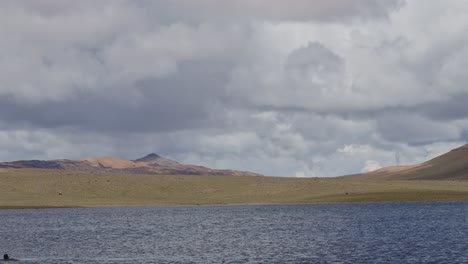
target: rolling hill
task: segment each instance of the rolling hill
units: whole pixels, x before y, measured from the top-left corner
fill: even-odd
[[[461,147],[454,149],[447,153],[426,162],[417,165],[399,166],[387,167],[371,172],[350,177],[358,177],[364,179],[385,179],[408,180],[468,180],[468,144]]]
[[[201,166],[182,164],[172,160],[165,158],[153,153],[135,160],[127,160],[115,157],[109,157],[87,158],[79,160],[69,160],[65,159],[57,160],[28,160],[5,162],[0,162],[0,168],[24,169],[28,168],[43,169],[52,169],[72,171],[99,172],[111,172],[116,173],[139,174],[168,175],[203,175],[226,176],[262,176],[256,173],[243,171],[213,169]]]

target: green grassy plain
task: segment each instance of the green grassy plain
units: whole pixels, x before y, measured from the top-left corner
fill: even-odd
[[[328,178],[299,178],[220,176],[165,176],[67,171],[38,169],[0,169],[0,208],[80,207],[111,206],[174,205],[213,205],[236,204],[289,204],[312,203],[384,202],[417,202],[468,201],[468,181],[395,180],[383,179],[362,179],[350,177]]]

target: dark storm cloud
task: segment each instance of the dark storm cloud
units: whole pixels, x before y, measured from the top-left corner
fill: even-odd
[[[205,21],[211,19],[228,21],[231,20],[242,20],[246,21],[253,20],[292,21],[319,21],[323,22],[338,21],[346,21],[357,16],[364,18],[386,17],[389,11],[401,6],[405,2],[398,0],[357,0],[353,1],[333,0],[298,0],[291,2],[287,2],[279,0],[248,0],[228,1],[206,0],[193,1],[175,0],[164,0],[162,1],[145,1],[143,6],[152,6],[156,13],[169,21],[187,21],[196,22]]]
[[[72,99],[65,101],[48,101],[26,104],[13,99],[9,96],[0,97],[0,118],[10,124],[25,123],[38,127],[52,128],[67,127],[78,127],[89,130],[99,130],[105,132],[122,132],[126,131],[145,132],[160,132],[181,129],[208,128],[223,125],[223,119],[219,118],[220,112],[217,99],[224,96],[222,87],[226,73],[226,66],[215,62],[193,62],[180,64],[179,75],[166,77],[159,79],[150,79],[142,80],[134,85],[133,92],[139,93],[135,103],[121,102],[126,98],[120,98],[119,89],[112,87],[110,91],[103,94],[83,92]]]
[[[468,92],[466,93],[455,94],[453,98],[446,99],[442,99],[441,101],[429,104],[424,104],[415,108],[409,109],[411,111],[418,112],[432,119],[442,121],[449,121],[453,120],[462,119],[468,117]]]
[[[396,142],[406,142],[412,144],[418,144],[430,142],[447,141],[455,140],[460,138],[461,129],[454,125],[441,123],[413,114],[402,112],[394,114],[386,114],[377,118],[377,126],[381,134],[385,139]]]

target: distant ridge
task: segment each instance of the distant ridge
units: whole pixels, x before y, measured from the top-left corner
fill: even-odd
[[[452,150],[442,155],[423,163],[415,165],[397,166],[388,167],[367,173],[354,176],[350,176],[371,179],[375,179],[379,178],[388,179],[419,180],[468,180],[468,144]]]
[[[7,162],[0,162],[0,168],[31,168],[54,169],[77,171],[115,172],[145,174],[166,175],[206,175],[229,176],[262,176],[256,173],[243,171],[213,169],[201,166],[182,164],[170,159],[165,158],[154,153],[152,153],[141,158],[134,160],[127,160],[116,157],[108,157],[86,158],[79,160],[26,160]]]
[[[160,156],[154,153],[152,153],[148,155],[144,157],[143,157],[133,161],[136,162],[144,162],[149,163],[153,165],[164,166],[176,166],[181,165],[181,164],[177,162]]]
[[[135,160],[135,161],[146,162],[156,160],[162,157],[154,153],[151,153],[146,156]]]

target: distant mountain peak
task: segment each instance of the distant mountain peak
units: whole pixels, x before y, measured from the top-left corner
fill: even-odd
[[[135,161],[140,162],[148,162],[156,160],[162,158],[160,155],[153,153],[151,153],[141,158],[135,160]]]
[[[161,175],[199,175],[240,176],[260,176],[259,174],[242,171],[226,170],[212,169],[200,166],[179,163],[176,161],[160,156],[154,153],[150,153],[144,157],[134,160],[126,160],[121,158],[108,156],[106,157],[86,158],[79,160],[48,160],[44,161],[36,160],[29,160],[6,162],[0,162],[0,168],[15,169],[29,168],[52,169],[71,171],[107,172],[116,172]]]
[[[150,164],[154,166],[175,166],[180,165],[178,162],[165,158],[157,154],[153,153],[152,153],[133,161],[135,162],[144,163]]]

